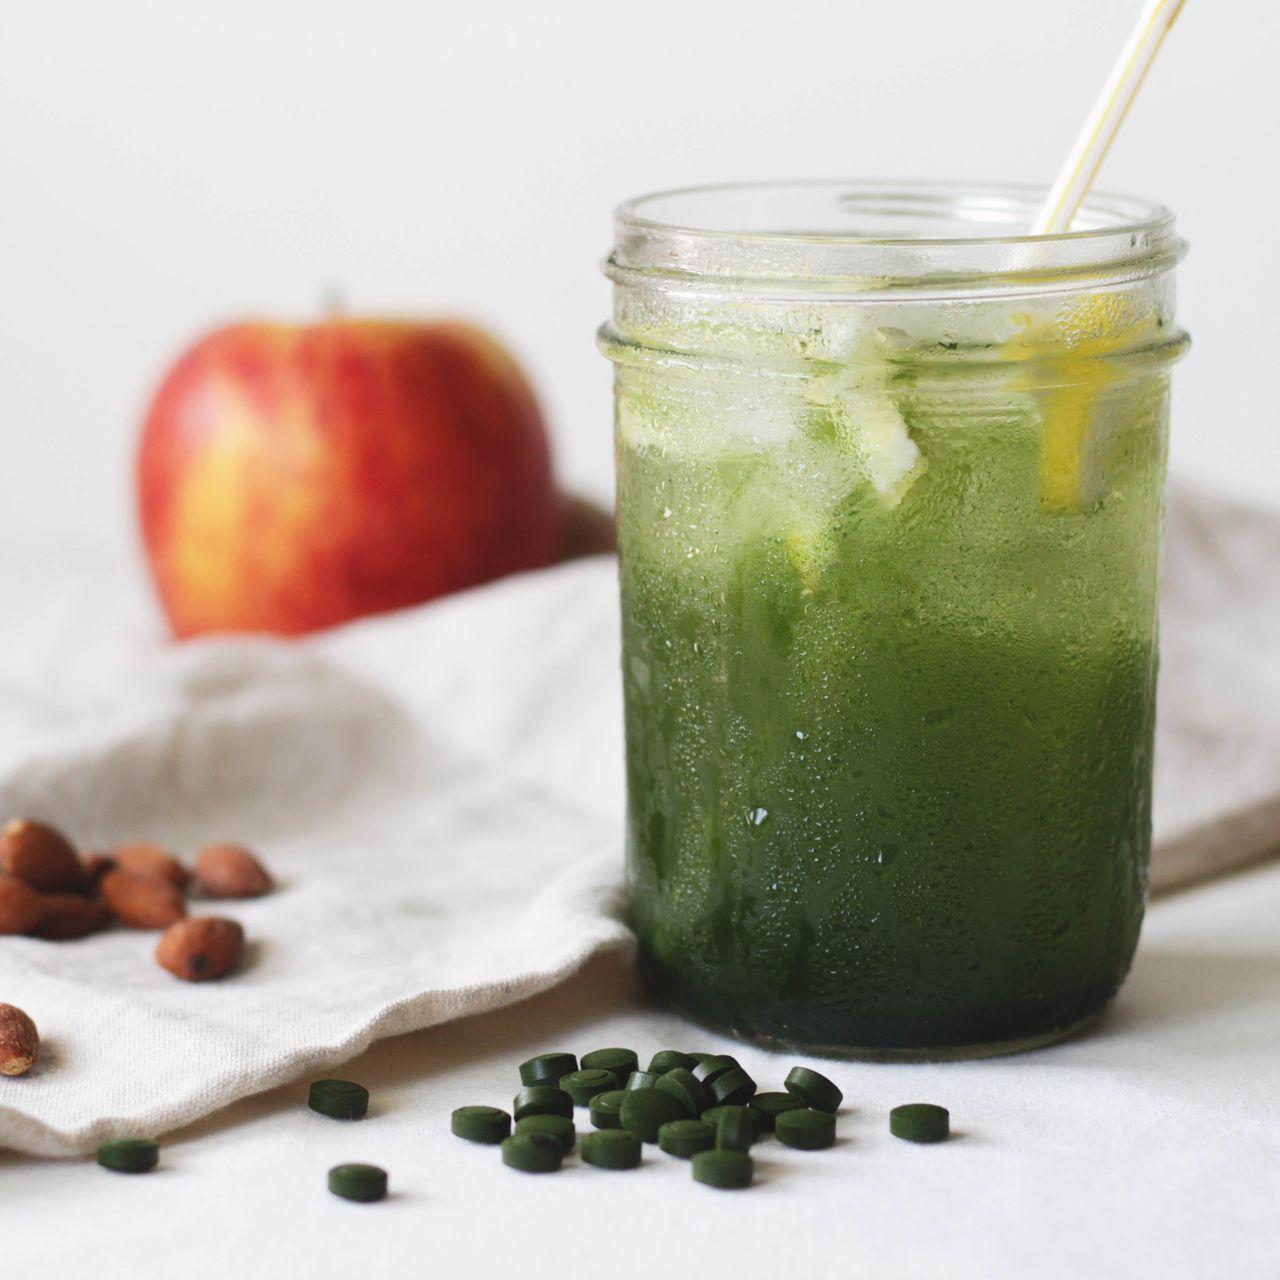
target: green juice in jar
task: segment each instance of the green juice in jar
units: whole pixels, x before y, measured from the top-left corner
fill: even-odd
[[[1008,283],[939,315],[908,281],[901,297],[810,304],[791,276],[781,298],[757,282],[745,303],[716,275],[689,299],[624,261],[613,259],[621,299],[605,344],[617,363],[617,435],[631,911],[646,976],[666,999],[699,1021],[765,1044],[864,1057],[950,1057],[1031,1047],[1066,1035],[1102,1009],[1126,975],[1142,920],[1149,852],[1156,659],[1156,587],[1170,360],[1180,349],[1165,288],[1046,278],[1029,301]]]

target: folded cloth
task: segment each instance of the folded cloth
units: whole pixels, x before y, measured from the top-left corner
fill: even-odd
[[[1280,516],[1176,488],[1169,505],[1162,593],[1161,666],[1158,697],[1154,827],[1156,840],[1151,883],[1154,892],[1180,887],[1280,852]]]
[[[148,838],[186,853],[210,840],[241,840],[259,848],[281,886],[266,898],[212,907],[243,922],[251,944],[244,970],[222,983],[180,984],[150,959],[155,935],[116,930],[72,944],[0,937],[0,999],[27,1009],[45,1037],[42,1061],[28,1076],[0,1081],[0,1146],[57,1156],[84,1152],[108,1136],[161,1134],[252,1092],[332,1068],[377,1039],[514,1002],[558,982],[593,952],[629,942],[620,914],[622,777],[615,563],[599,556],[295,643],[243,638],[161,646],[133,590],[81,566],[0,565],[8,600],[22,600],[0,638],[0,813],[53,820],[88,849]],[[1171,510],[1157,824],[1184,880],[1202,847],[1221,849],[1221,831],[1243,819],[1261,854],[1280,799],[1280,727],[1265,711],[1276,706],[1280,522],[1204,499],[1184,497]]]

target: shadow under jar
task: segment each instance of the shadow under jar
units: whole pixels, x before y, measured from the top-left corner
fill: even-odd
[[[810,183],[721,187],[659,194],[622,205],[606,270],[614,286],[613,314],[600,339],[615,368],[631,914],[647,979],[668,1002],[697,1021],[763,1044],[843,1057],[933,1059],[1009,1052],[1057,1040],[1089,1022],[1116,992],[1130,965],[1143,913],[1149,855],[1158,560],[1171,366],[1188,341],[1174,322],[1173,270],[1184,249],[1166,209],[1130,198],[1094,195],[1068,235],[1028,236],[1042,193],[1031,188]]]

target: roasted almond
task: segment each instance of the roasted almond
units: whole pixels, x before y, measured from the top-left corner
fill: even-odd
[[[147,842],[133,842],[121,845],[114,849],[112,855],[115,865],[135,875],[167,882],[183,890],[190,879],[190,875],[174,855],[157,845]]]
[[[214,898],[237,899],[257,897],[269,892],[274,885],[271,877],[258,860],[247,848],[233,844],[214,844],[201,850],[195,862],[195,877],[198,885],[204,893]]]
[[[223,977],[238,965],[243,954],[244,934],[241,925],[233,920],[215,917],[196,917],[179,921],[165,930],[156,947],[155,956],[159,964],[177,977],[186,981],[197,982]]]
[[[38,1058],[40,1043],[37,1028],[29,1016],[17,1007],[7,1004],[0,1004],[0,1075],[9,1076],[22,1075],[32,1067]]]
[[[81,871],[79,860],[73,847],[64,835],[52,826],[25,819],[16,819],[9,822],[0,833],[0,869],[27,882],[31,887],[43,891],[61,891],[74,889],[80,880]]]
[[[82,938],[105,929],[110,921],[110,915],[101,899],[73,893],[53,893],[40,895],[41,918],[33,931],[36,937],[52,941],[64,941]]]
[[[42,912],[40,894],[24,881],[8,875],[1,875],[0,880],[0,935],[28,934],[40,923]]]
[[[81,871],[78,892],[96,894],[101,880],[114,864],[110,855],[92,852],[80,856]]]
[[[181,892],[169,882],[136,875],[117,867],[107,873],[100,883],[100,894],[111,914],[122,923],[130,927],[141,929],[164,928],[186,915],[185,905]]]

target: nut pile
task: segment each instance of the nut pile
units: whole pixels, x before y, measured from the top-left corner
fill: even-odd
[[[0,935],[28,935],[59,943],[95,934],[114,923],[136,930],[164,930],[154,954],[158,963],[177,977],[190,982],[220,978],[235,969],[243,954],[244,934],[237,921],[214,916],[188,917],[188,894],[213,899],[243,899],[261,896],[272,888],[272,879],[251,851],[233,843],[214,844],[201,849],[190,871],[171,852],[147,842],[124,843],[110,852],[79,854],[65,835],[51,824],[16,818],[0,829]]]

